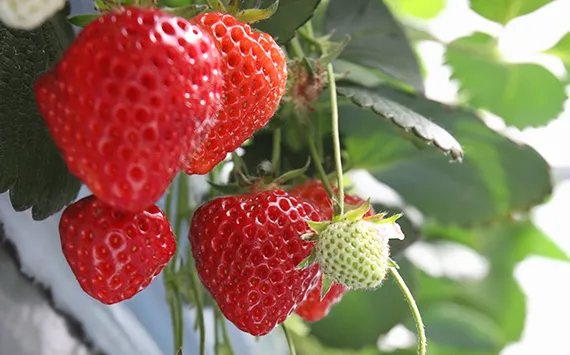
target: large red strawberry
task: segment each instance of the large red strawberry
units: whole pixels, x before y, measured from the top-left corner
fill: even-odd
[[[226,157],[227,153],[234,151],[256,131],[266,125],[275,112],[284,93],[287,79],[286,56],[270,35],[252,30],[249,25],[238,21],[232,15],[215,12],[198,15],[193,21],[214,37],[217,47],[221,53],[223,62],[222,71],[224,79],[223,100],[223,107],[218,113],[218,120],[204,142],[195,154],[190,154],[184,171],[189,174],[205,174]]]
[[[320,280],[318,286],[312,291],[304,302],[297,308],[296,313],[306,320],[312,322],[320,320],[327,315],[333,305],[339,302],[348,289],[340,284],[334,283],[333,284],[323,299],[321,301],[321,294],[322,280]],[[325,216],[329,221],[333,216],[333,211],[332,202],[328,194],[320,180],[310,180],[305,183],[297,186],[290,190],[290,194],[307,200],[318,206]],[[345,194],[345,204],[354,206],[358,206],[365,202],[360,197],[353,195]],[[365,216],[373,216],[375,212],[371,209]],[[336,188],[333,188],[334,192],[337,192]]]
[[[324,217],[312,203],[298,199],[281,190],[264,191],[264,192],[218,198],[203,205],[195,213],[192,220],[189,238],[199,277],[226,317],[242,330],[256,336],[267,334],[278,324],[283,322],[316,284],[321,276],[317,265],[301,270],[295,267],[312,252],[313,243],[304,241],[301,236],[310,231],[306,220],[320,221]]]
[[[138,213],[122,212],[114,209],[91,195],[67,207],[61,217],[59,228],[63,253],[71,269],[83,290],[92,297],[105,304],[113,304],[132,297],[148,286],[153,279],[159,274],[175,253],[176,243],[169,224],[162,210],[153,205]]]
[[[180,170],[183,155],[193,151],[202,143],[215,120],[215,113],[218,109],[222,84],[219,54],[210,36],[199,27],[181,18],[172,16],[155,9],[122,8],[102,16],[85,27],[52,70],[38,79],[35,88],[38,107],[71,172],[80,178],[100,199],[116,208],[137,212],[153,204],[162,195],[176,173]]]

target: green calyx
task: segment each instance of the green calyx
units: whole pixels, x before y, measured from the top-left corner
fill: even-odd
[[[240,9],[241,5],[241,1],[237,0],[230,0],[227,5],[221,0],[207,0],[208,7],[213,11],[230,14],[237,18],[241,22],[251,24],[270,18],[277,10],[279,6],[279,0],[277,0],[267,8],[263,9],[254,8],[252,9]]]

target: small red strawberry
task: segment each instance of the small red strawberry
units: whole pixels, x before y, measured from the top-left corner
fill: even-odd
[[[115,208],[137,212],[155,203],[181,168],[182,157],[198,148],[215,120],[215,113],[218,109],[222,84],[219,54],[210,36],[204,33],[200,27],[156,9],[122,8],[105,14],[85,27],[52,70],[37,80],[35,88],[38,107],[71,172],[80,178],[97,197]]]
[[[189,236],[198,274],[202,282],[219,306],[224,315],[240,329],[253,335],[258,336],[267,334],[277,325],[283,322],[316,284],[321,275],[317,265],[301,270],[295,267],[312,252],[313,243],[302,240],[301,236],[311,231],[305,220],[320,220],[324,217],[313,204],[298,199],[281,190],[269,190],[264,192],[218,198],[209,202],[198,208],[193,217]]]
[[[312,322],[317,321],[325,317],[328,313],[333,305],[339,302],[348,289],[340,284],[333,283],[331,287],[322,300],[321,299],[322,280],[319,280],[318,286],[312,290],[306,300],[300,304],[296,311],[297,314],[306,320]],[[332,219],[333,213],[332,201],[320,180],[310,180],[303,184],[295,187],[289,192],[292,195],[302,198],[311,202],[318,206],[328,220]],[[353,195],[345,194],[345,204],[353,206],[358,206],[365,202],[360,197]],[[365,216],[373,216],[375,212],[371,209]],[[333,188],[336,194],[337,189]]]
[[[65,209],[60,220],[59,229],[63,253],[71,269],[83,290],[92,297],[105,304],[113,304],[130,298],[148,286],[155,277],[159,274],[175,253],[176,243],[168,221],[162,211],[154,205],[137,214],[115,210],[92,195],[76,202]]]
[[[322,278],[320,278],[318,284],[309,294],[305,300],[298,307],[295,312],[305,320],[311,322],[315,322],[325,317],[329,312],[333,305],[341,301],[342,297],[348,290],[345,286],[335,283],[333,283],[323,299],[321,301]]]
[[[223,107],[218,113],[218,120],[197,152],[189,155],[189,160],[184,169],[189,174],[205,174],[226,157],[227,153],[234,151],[256,131],[265,126],[276,110],[285,91],[287,76],[286,58],[282,50],[269,34],[251,30],[250,25],[240,22],[233,15],[211,12],[194,17],[193,22],[212,35],[222,56],[222,73],[224,78]]]

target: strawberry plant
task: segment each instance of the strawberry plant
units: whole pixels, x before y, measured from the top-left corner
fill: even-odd
[[[530,254],[567,258],[532,223],[528,211],[546,200],[552,191],[551,168],[537,151],[488,126],[481,112],[491,112],[516,128],[545,125],[559,114],[566,96],[563,81],[538,64],[508,63],[497,55],[498,39],[481,32],[444,43],[409,17],[432,17],[441,10],[441,0],[417,8],[402,0],[88,0],[94,11],[71,16],[68,1],[0,1],[0,191],[9,193],[15,211],[30,210],[34,219],[59,218],[62,254],[85,294],[107,305],[134,298],[161,274],[171,312],[173,353],[206,354],[206,337],[214,337],[214,354],[234,354],[227,327],[258,337],[275,336],[281,326],[290,354],[383,354],[402,355],[495,354],[522,335],[526,300],[512,274],[516,264]],[[471,248],[489,261],[490,273],[475,281],[432,276],[411,259],[405,250],[415,243],[438,247],[450,242]],[[416,45],[423,41],[438,42],[445,50],[445,59],[460,87],[460,100],[451,106],[428,98]],[[502,25],[543,5],[502,9],[499,5],[471,0],[472,10]],[[399,324],[416,333],[416,342],[392,351],[378,345],[378,340]],[[199,332],[200,343],[197,349],[183,345],[184,332]],[[191,307],[196,313],[195,329],[184,327],[183,315]],[[566,38],[548,52],[567,59]],[[214,334],[207,335],[206,309],[213,312]],[[76,202],[78,190],[84,184],[93,194]],[[196,189],[196,181],[207,183],[207,189]],[[381,182],[386,193],[376,193]]]

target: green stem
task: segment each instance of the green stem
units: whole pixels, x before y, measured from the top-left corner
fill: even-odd
[[[274,176],[279,176],[280,174],[280,166],[281,146],[282,134],[281,129],[275,129],[273,135],[273,144],[272,159],[272,163],[274,174]]]
[[[223,342],[226,346],[227,353],[224,353],[228,355],[233,355],[234,353],[229,336],[225,319],[219,307],[215,305],[214,309],[215,315],[218,320],[219,326],[222,332],[222,336]]]
[[[200,336],[200,350],[199,355],[205,355],[205,325],[203,311],[203,307],[202,298],[200,294],[199,285],[199,281],[195,269],[193,265],[193,259],[192,255],[191,250],[189,250],[188,261],[188,266],[189,270],[191,287],[195,302],[196,310],[197,323]]]
[[[175,272],[175,267],[177,260],[176,254],[164,270],[164,280],[167,291],[167,300],[169,305],[173,330],[173,338],[175,350],[177,351],[183,347],[183,334],[182,311],[182,307],[179,293],[172,279]],[[178,215],[174,216],[172,214],[172,210],[174,190],[174,184],[171,184],[166,194],[165,209],[165,213],[167,217],[172,223],[173,219],[175,224],[180,219]],[[174,235],[178,238],[178,234]]]
[[[290,354],[291,355],[296,355],[296,351],[294,343],[290,333],[286,325],[283,322],[282,327],[283,331],[287,342]]]
[[[291,47],[294,53],[295,57],[302,58],[306,57],[305,56],[305,53],[298,38],[297,37],[293,37],[293,38],[290,42]]]
[[[340,145],[339,120],[338,113],[338,109],[336,85],[333,66],[331,62],[327,66],[327,74],[329,83],[330,101],[332,116],[332,129],[334,149],[335,166],[337,174],[338,198],[339,214],[341,217],[344,213],[344,195],[343,176],[342,161]]]
[[[404,296],[412,312],[415,322],[418,333],[418,355],[426,355],[427,351],[427,340],[425,332],[425,328],[421,316],[421,314],[414,298],[414,297],[396,268],[394,267],[389,267],[390,271],[392,275],[396,281]]]
[[[216,310],[215,309],[213,314],[214,324],[214,353],[217,355],[219,354],[220,343],[219,336],[219,316]]]
[[[316,147],[314,139],[309,129],[306,129],[306,137],[310,152],[313,164],[316,168],[323,185],[329,196],[329,197],[334,198],[335,194],[325,171],[320,157]]]

